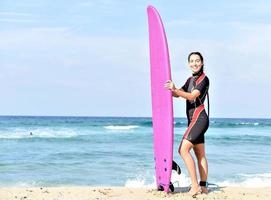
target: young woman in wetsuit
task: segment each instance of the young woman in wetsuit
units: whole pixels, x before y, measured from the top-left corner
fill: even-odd
[[[192,184],[190,192],[193,197],[202,192],[204,193],[208,193],[207,185],[208,169],[208,165],[205,153],[204,138],[204,134],[207,130],[209,125],[209,118],[205,110],[204,105],[204,101],[208,91],[209,87],[209,80],[203,71],[204,63],[202,55],[198,52],[191,52],[188,57],[188,62],[189,66],[192,71],[193,75],[189,77],[183,87],[179,89],[176,88],[174,83],[170,80],[166,82],[165,87],[170,90],[171,90],[174,97],[181,97],[186,99],[186,111],[188,122],[188,127],[184,135],[181,143],[179,149],[179,153],[183,159],[189,172]],[[197,178],[196,169],[194,160],[189,151],[193,148],[194,151],[197,158],[198,163],[198,167],[200,175],[200,182],[198,185]]]

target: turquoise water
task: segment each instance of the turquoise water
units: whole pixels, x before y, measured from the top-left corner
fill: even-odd
[[[154,172],[152,132],[152,125],[151,118],[73,117],[44,117],[0,116],[0,186],[87,186],[114,186],[141,187],[155,185]],[[271,119],[226,119],[216,118],[211,120],[210,127],[206,134],[206,151],[209,164],[209,182],[221,185],[264,186],[271,186]],[[183,172],[181,176],[173,174],[172,179],[175,184],[186,186],[190,184],[184,164],[177,152],[178,147],[186,127],[187,119],[177,118],[175,122],[174,158],[180,166]]]

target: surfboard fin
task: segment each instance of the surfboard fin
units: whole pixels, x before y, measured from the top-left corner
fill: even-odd
[[[157,189],[159,190],[157,191],[164,191],[164,187],[161,185],[159,185]]]
[[[169,190],[172,192],[174,192],[174,186],[172,182],[170,182],[169,186]],[[161,185],[159,185],[157,189],[159,190],[157,191],[164,191],[164,187]]]
[[[174,184],[173,186],[172,182],[170,182],[169,188],[171,192],[174,192]]]
[[[178,164],[173,160],[172,163],[172,169],[176,171],[178,174],[179,176],[181,174],[181,170]]]

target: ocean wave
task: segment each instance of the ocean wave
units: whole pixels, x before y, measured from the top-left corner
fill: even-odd
[[[260,127],[271,127],[271,123],[270,120],[266,121],[260,121],[262,122],[250,120],[251,121],[237,121],[234,119],[230,120],[230,119],[226,121],[219,121],[211,120],[210,123],[210,127],[219,128],[239,128]]]
[[[268,132],[268,135],[264,135],[262,132],[261,135],[257,134],[256,135],[254,131],[254,134],[249,135],[247,134],[230,135],[212,134],[207,134],[206,137],[209,140],[213,140],[217,142],[224,142],[222,143],[229,142],[240,142],[245,143],[243,142],[251,143],[266,144],[270,143],[271,141],[271,136]]]
[[[104,126],[105,129],[112,130],[130,130],[138,128],[140,126],[134,125],[112,125],[108,126]]]
[[[21,129],[17,129],[13,130],[7,130],[3,132],[2,130],[0,133],[0,139],[17,139],[36,138],[68,138],[77,137],[78,135],[78,133],[72,130],[68,129],[59,130],[45,129],[38,129],[29,131],[23,130],[25,129],[19,130]]]
[[[128,179],[125,183],[124,187],[133,188],[154,188],[156,183],[155,182],[155,178],[152,179],[154,180],[153,183],[146,183],[146,179],[144,178],[140,178],[138,177],[134,179]]]
[[[30,181],[24,181],[26,182],[21,181],[15,182],[9,182],[3,181],[0,183],[0,187],[10,187],[23,188],[38,187],[42,185],[43,184],[39,181],[34,181],[28,180]]]
[[[214,180],[210,180],[210,186],[212,185],[216,185],[220,187],[254,187],[252,188],[259,187],[270,187],[271,185],[271,173],[264,173],[260,174],[240,174],[236,176],[234,177],[236,178],[229,178],[228,180],[217,182]],[[130,188],[156,188],[156,180],[154,175],[151,182],[146,181],[146,178],[142,177],[143,176],[139,176],[133,179],[129,179],[126,181],[124,186]],[[188,187],[192,184],[191,183],[189,176],[183,173],[180,175],[174,172],[172,174],[171,181],[175,187]]]
[[[241,128],[246,127],[244,128],[251,127],[271,127],[271,120],[267,120],[247,119],[211,119],[210,122],[210,127],[217,128]],[[187,127],[187,119],[183,118],[185,119],[178,119],[174,120],[173,124],[175,128]],[[149,119],[148,120],[140,122],[137,122],[136,124],[141,127],[152,127],[152,121],[153,120]]]
[[[137,177],[133,179],[129,179],[126,181],[124,186],[130,188],[156,188],[156,180],[155,176],[152,177],[152,181],[150,182],[147,181],[145,177],[139,176],[137,176]],[[172,172],[171,181],[175,187],[185,187],[190,186],[190,179],[187,175],[183,173],[179,175],[175,172],[174,171]]]
[[[99,117],[40,117],[0,117],[0,131],[9,128],[13,129],[15,127],[27,129],[55,128],[64,128],[62,127],[73,129],[93,129],[97,130],[101,129],[114,130],[129,130],[137,128],[152,128],[153,125],[151,117]],[[251,127],[256,128],[261,127],[267,128],[271,128],[271,119],[267,119],[225,118],[210,118],[210,128],[249,128]],[[174,118],[174,128],[187,128],[187,118]]]
[[[211,120],[210,123],[210,127],[215,128],[241,128],[260,127],[270,127],[271,129],[271,121],[264,122],[254,121],[249,122],[243,121],[237,122],[234,120],[229,120],[221,121]],[[118,124],[114,124],[107,127],[116,126],[135,126],[148,128],[152,128],[152,124],[153,125],[151,120],[147,120],[149,121],[133,121],[132,124],[128,124],[130,123],[120,125]],[[173,124],[175,128],[180,128],[187,127],[187,120],[185,119],[183,120],[179,121],[174,121]]]
[[[216,183],[221,187],[222,186],[227,186],[240,187],[238,186],[245,187],[254,187],[252,188],[259,187],[270,187],[271,185],[271,173],[263,173],[259,174],[239,174],[235,180],[228,180],[221,182]]]

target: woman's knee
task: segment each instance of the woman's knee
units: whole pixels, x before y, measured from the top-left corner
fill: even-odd
[[[205,159],[205,153],[203,152],[196,151],[198,152],[194,151],[195,153],[195,155],[198,161],[199,160]]]
[[[192,147],[191,144],[190,144],[186,142],[182,142],[179,148],[179,153],[182,158],[186,157],[189,153]]]
[[[208,162],[207,161],[206,156],[200,156],[202,157],[197,157],[198,162],[199,164],[204,163]]]
[[[200,160],[204,158],[205,158],[205,153],[204,144],[198,144],[200,145],[195,145],[193,149],[198,160]]]

